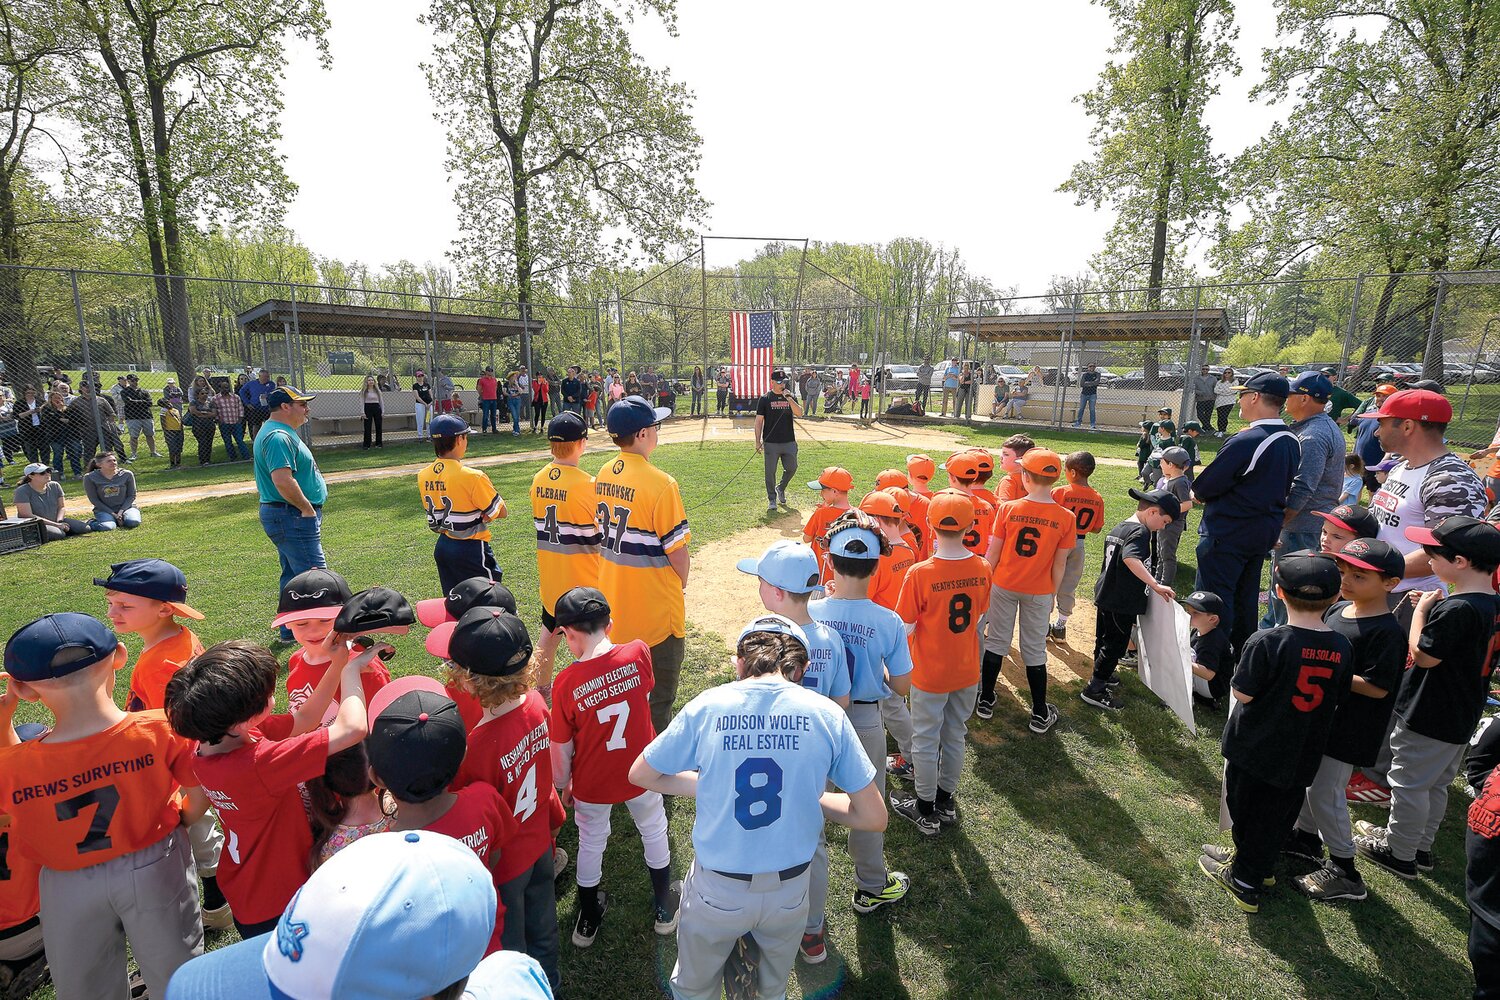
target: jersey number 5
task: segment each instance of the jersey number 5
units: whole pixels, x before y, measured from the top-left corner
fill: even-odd
[[[55,804],[56,816],[60,822],[71,820],[79,816],[82,811],[91,805],[97,807],[85,835],[76,846],[80,855],[112,848],[112,840],[108,834],[108,829],[120,801],[120,795],[115,785],[104,785]]]
[[[765,756],[745,759],[736,769],[734,813],[737,821],[746,830],[760,829],[776,822],[782,814],[781,794],[784,780],[782,767],[773,759]]]
[[[1304,712],[1311,712],[1318,708],[1325,696],[1325,687],[1320,683],[1313,683],[1317,681],[1326,680],[1333,676],[1333,668],[1303,664],[1297,682],[1298,693],[1292,697],[1293,706]]]
[[[628,702],[621,702],[600,708],[597,713],[597,718],[600,725],[606,725],[610,719],[614,719],[613,729],[610,737],[605,744],[605,750],[612,751],[626,748],[625,729],[630,713],[630,706]]]
[[[627,526],[630,509],[622,506],[614,506],[613,534],[611,531],[610,509],[608,505],[600,502],[597,509],[598,520],[603,534],[603,546],[618,554]]]
[[[11,870],[8,865],[7,860],[9,845],[9,831],[0,832],[0,882],[5,882],[10,880],[12,876]]]

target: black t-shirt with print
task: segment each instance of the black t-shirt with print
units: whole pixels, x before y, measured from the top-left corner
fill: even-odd
[[[1287,789],[1308,787],[1318,770],[1337,706],[1349,696],[1353,657],[1351,642],[1340,633],[1285,625],[1257,632],[1245,644],[1232,681],[1233,689],[1254,699],[1248,703],[1234,702],[1221,740],[1224,758],[1268,784]]]
[[[1369,617],[1347,618],[1343,613],[1351,602],[1339,602],[1325,612],[1324,622],[1348,639],[1353,649],[1352,674],[1387,692],[1385,697],[1377,699],[1352,691],[1336,712],[1325,752],[1327,756],[1360,767],[1373,765],[1383,743],[1407,662],[1407,637],[1395,616],[1389,613]]]
[[[1443,598],[1431,607],[1417,648],[1440,662],[1431,669],[1413,665],[1404,680],[1395,706],[1397,716],[1409,730],[1432,739],[1451,744],[1467,744],[1480,718],[1486,699],[1492,662],[1491,645],[1496,626],[1497,604],[1494,594],[1464,593]]]
[[[795,440],[794,427],[794,416],[791,406],[790,398],[774,392],[768,392],[760,398],[756,410],[757,415],[764,418],[762,439],[765,443],[780,444],[791,443]]]
[[[1136,615],[1143,614],[1147,606],[1148,595],[1146,584],[1136,577],[1124,563],[1125,558],[1139,558],[1150,572],[1154,568],[1156,549],[1154,534],[1143,524],[1134,520],[1126,520],[1110,531],[1105,540],[1103,561],[1096,585],[1094,602],[1097,609],[1119,614]]]
[[[414,382],[412,388],[418,399],[425,404],[431,404],[433,401],[432,390],[430,384],[423,382]]]
[[[1193,662],[1215,672],[1215,676],[1207,681],[1210,694],[1213,698],[1221,698],[1229,692],[1235,664],[1232,658],[1228,630],[1221,626],[1204,633],[1194,633],[1191,642],[1193,654]]]

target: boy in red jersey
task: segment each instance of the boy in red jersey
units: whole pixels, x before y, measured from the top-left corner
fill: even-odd
[[[332,666],[334,645],[339,641],[333,625],[343,607],[353,596],[344,577],[331,569],[314,568],[292,578],[282,590],[272,628],[288,628],[299,646],[288,658],[286,684],[289,711],[294,712],[305,703]],[[389,670],[379,658],[372,658],[361,677],[367,704],[390,680]]]
[[[655,736],[647,699],[653,684],[649,647],[637,639],[616,647],[608,637],[612,613],[603,593],[592,587],[576,587],[558,597],[554,617],[575,660],[556,677],[550,727],[554,780],[565,804],[571,799],[579,832],[578,883],[579,911],[572,937],[574,945],[587,948],[596,938],[608,905],[607,895],[599,889],[613,805],[625,803],[640,834],[655,901],[655,933],[670,936],[677,928],[681,886],[672,882],[667,820],[661,795],[630,783],[629,767]]]

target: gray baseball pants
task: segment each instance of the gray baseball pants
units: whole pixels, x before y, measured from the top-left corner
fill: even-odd
[[[1158,532],[1158,557],[1156,571],[1156,578],[1159,582],[1169,586],[1174,586],[1177,573],[1177,551],[1185,529],[1182,518],[1178,518]]]
[[[723,993],[722,969],[738,938],[749,932],[760,949],[758,995],[766,1000],[784,997],[804,928],[809,900],[808,871],[784,881],[775,873],[756,874],[750,882],[731,878],[701,866],[695,859],[683,884],[678,935],[678,955],[671,979],[672,994],[679,1000],[719,1000]]]
[[[805,933],[817,933],[822,931],[824,925],[829,884],[826,825],[820,830],[818,844],[809,867],[808,900]],[[836,790],[831,784],[829,790]]]
[[[1064,618],[1071,615],[1075,606],[1076,591],[1084,569],[1086,560],[1086,551],[1083,536],[1078,536],[1074,548],[1069,551],[1062,580],[1055,598],[1056,605],[1059,616]]]
[[[892,740],[895,742],[900,753],[909,758],[912,751],[913,719],[906,699],[894,694],[880,703],[883,723]],[[885,766],[882,760],[877,766]]]
[[[1345,790],[1353,771],[1353,765],[1325,755],[1311,784],[1306,791],[1303,805],[1295,825],[1296,829],[1308,833],[1317,833],[1334,857],[1353,858],[1355,854],[1350,819]]]
[[[1418,850],[1431,850],[1445,812],[1450,786],[1463,762],[1467,745],[1445,743],[1408,730],[1403,722],[1398,721],[1391,735],[1392,761],[1389,777],[1392,797],[1387,839],[1393,855],[1399,860],[1413,861]]]
[[[187,828],[187,832],[198,877],[210,877],[216,875],[225,837],[218,824],[216,812],[211,808],[202,818]]]
[[[796,442],[778,443],[763,442],[763,447],[766,494],[770,505],[776,505],[794,476],[798,466],[798,447]],[[778,482],[776,473],[778,461],[782,467],[782,474]]]
[[[1046,641],[1053,595],[1049,594],[1036,595],[1015,593],[992,585],[989,607],[983,619],[983,650],[1003,656],[1008,655],[1012,638],[1019,620],[1019,646],[1024,666],[1042,665],[1047,662]]]
[[[934,693],[912,688],[910,696],[913,728],[911,759],[915,769],[914,782],[917,797],[924,801],[934,801],[938,787],[952,794],[957,791],[964,760],[968,720],[975,706],[978,690],[977,684],[946,693]]]
[[[859,831],[851,829],[848,834],[848,850],[853,862],[857,887],[872,892],[882,891],[887,886],[888,872],[883,853],[884,831]],[[886,732],[883,724],[881,706],[877,703],[857,703],[851,703],[848,714],[865,752],[875,771],[874,784],[883,799],[886,793]]]

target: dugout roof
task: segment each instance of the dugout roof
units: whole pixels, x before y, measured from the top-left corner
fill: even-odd
[[[976,338],[981,342],[1055,342],[1070,335],[1074,341],[1188,341],[1193,339],[1195,327],[1203,339],[1216,340],[1228,337],[1229,327],[1225,310],[1217,308],[1193,310],[1162,310],[968,316],[950,316],[949,330]]]
[[[249,332],[279,335],[293,326],[304,336],[424,341],[430,338],[445,342],[494,343],[508,337],[522,335],[521,319],[390,308],[270,299],[236,315],[237,326]],[[545,330],[545,321],[531,320],[527,325],[533,335]]]

